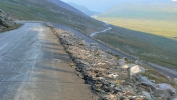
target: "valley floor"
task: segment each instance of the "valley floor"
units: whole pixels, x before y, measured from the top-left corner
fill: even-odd
[[[152,34],[155,35],[161,36],[173,39],[177,39],[177,20],[170,20],[172,19],[166,20],[162,20],[158,19],[160,20],[150,19],[133,19],[129,18],[131,19],[125,18],[116,18],[112,17],[114,18],[102,17],[98,17],[97,19],[102,21],[106,21],[108,23],[121,27],[128,29],[139,31]]]

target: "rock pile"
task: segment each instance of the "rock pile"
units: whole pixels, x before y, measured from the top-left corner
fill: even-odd
[[[56,33],[59,38],[65,49],[69,54],[71,58],[74,62],[76,64],[71,64],[71,66],[75,68],[78,72],[82,73],[83,77],[81,78],[85,79],[86,83],[91,85],[93,91],[99,95],[103,100],[171,100],[175,99],[176,95],[176,91],[174,88],[167,84],[157,84],[146,77],[141,75],[141,73],[143,73],[147,70],[141,66],[138,65],[133,63],[129,65],[125,59],[126,58],[118,59],[113,55],[108,52],[103,51],[99,48],[97,44],[93,43],[88,43],[80,38],[76,37],[71,33],[63,30],[56,29]]]
[[[15,25],[15,23],[12,18],[5,13],[4,10],[0,9],[0,32],[5,29]]]

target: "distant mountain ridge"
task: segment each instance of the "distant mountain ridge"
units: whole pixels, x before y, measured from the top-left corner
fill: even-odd
[[[78,10],[66,3],[62,2],[59,0],[47,0],[50,2],[54,4],[56,4],[56,5],[69,10],[75,13],[77,13],[85,16],[85,14]]]
[[[106,11],[99,15],[99,16],[104,17],[112,17],[129,18],[153,18],[157,17],[157,18],[162,15],[165,16],[172,14],[177,14],[177,3],[175,2],[159,3],[151,3],[143,2],[141,3],[124,3],[118,4],[112,7]],[[167,18],[166,16],[165,18]]]
[[[90,16],[96,15],[100,13],[98,12],[89,10],[87,7],[80,5],[78,5],[72,2],[69,2],[71,3],[67,3],[70,5],[84,13]]]

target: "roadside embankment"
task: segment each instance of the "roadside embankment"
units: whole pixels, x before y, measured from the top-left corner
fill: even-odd
[[[157,73],[151,73],[151,70],[143,66],[130,62],[123,58],[119,59],[117,58],[113,55],[111,53],[102,51],[96,43],[88,43],[84,40],[75,36],[74,35],[74,34],[68,31],[64,31],[60,29],[51,28],[54,33],[59,37],[60,41],[64,47],[66,51],[70,56],[74,63],[71,63],[71,67],[74,67],[77,72],[78,76],[79,76],[86,81],[84,82],[91,85],[93,91],[101,97],[102,99],[107,100],[172,100],[177,97],[177,94],[175,88],[173,88],[171,84],[169,85],[167,79],[163,75],[159,76],[158,75]],[[164,83],[156,82],[156,80],[152,80],[147,77],[145,77],[149,75],[153,75],[152,76],[161,78],[165,78],[167,83]],[[176,84],[174,81],[172,83]]]
[[[6,13],[5,13],[3,9],[0,9],[0,32],[2,32],[12,30],[18,28],[20,25],[21,27],[21,24],[17,24],[15,23],[13,18],[11,17]]]

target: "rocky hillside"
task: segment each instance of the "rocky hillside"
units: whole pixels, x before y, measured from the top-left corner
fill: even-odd
[[[0,32],[1,32],[16,25],[16,24],[13,19],[14,18],[12,18],[7,14],[5,13],[3,9],[0,9]]]
[[[0,0],[0,7],[2,8],[11,14],[14,18],[22,20],[31,20],[46,21],[58,23],[67,25],[83,31],[86,33],[92,32],[95,31],[102,30],[104,27],[103,23],[99,21],[95,20],[81,12],[67,4],[61,1],[51,0]]]

